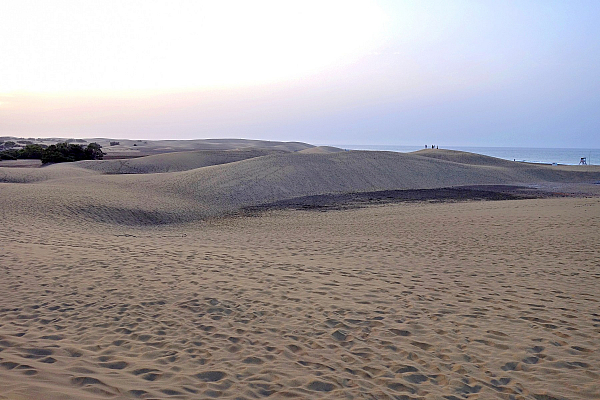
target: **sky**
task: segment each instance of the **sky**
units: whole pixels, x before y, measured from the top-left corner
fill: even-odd
[[[355,0],[250,1],[54,0],[1,0],[0,5],[0,136],[157,139],[241,138],[306,142],[316,144],[420,145],[434,143],[442,146],[600,147],[600,2],[596,0],[449,1]]]

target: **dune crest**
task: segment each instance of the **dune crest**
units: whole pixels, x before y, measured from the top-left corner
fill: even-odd
[[[343,149],[331,146],[318,146],[310,148],[309,148],[299,151],[299,153],[308,154],[324,154],[340,152],[345,150]]]
[[[600,167],[594,166],[583,168],[496,162],[490,165],[467,164],[413,154],[387,152],[353,151],[319,154],[261,151],[248,151],[205,153],[199,152],[174,153],[129,160],[94,161],[70,164],[60,164],[34,169],[0,168],[0,182],[6,182],[0,195],[5,204],[11,204],[11,214],[34,213],[40,217],[65,218],[81,218],[98,222],[135,224],[138,219],[141,224],[158,224],[192,221],[234,212],[243,208],[299,197],[338,193],[407,189],[427,189],[469,185],[563,185],[569,183],[592,183],[600,180]],[[26,208],[18,199],[28,199]],[[213,164],[191,169],[195,165]],[[171,170],[178,172],[151,173]],[[118,171],[139,172],[123,174]]]
[[[461,151],[442,149],[424,149],[410,153],[415,155],[453,162],[462,164],[477,165],[512,167],[515,168],[519,166],[511,161],[485,155]]]
[[[215,165],[224,164],[267,155],[279,153],[287,153],[283,150],[249,149],[245,150],[201,150],[160,154],[130,159],[120,159],[85,161],[75,162],[76,166],[100,172],[104,174],[141,174],[175,172],[183,171]]]

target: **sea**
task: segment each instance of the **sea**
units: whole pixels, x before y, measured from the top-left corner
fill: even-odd
[[[548,164],[579,165],[583,157],[588,165],[600,165],[600,149],[588,148],[584,149],[580,148],[537,148],[515,147],[478,147],[456,146],[440,146],[440,148],[475,153],[513,161]],[[369,150],[380,151],[411,152],[424,149],[424,146],[405,146],[383,145],[338,145],[332,144],[332,146],[349,150]]]

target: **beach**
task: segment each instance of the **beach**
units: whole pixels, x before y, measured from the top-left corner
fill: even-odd
[[[405,156],[363,152],[322,153],[314,154],[271,154],[195,168],[174,167],[173,172],[139,173],[140,168],[164,168],[166,160],[125,165],[139,172],[113,174],[113,164],[84,162],[39,168],[3,168],[0,172],[1,228],[0,233],[0,399],[199,399],[311,398],[446,399],[600,399],[600,251],[600,199],[595,181],[599,172],[595,167],[551,169],[456,153]],[[539,192],[511,192],[516,198],[440,197],[439,189],[464,185],[515,185]],[[438,190],[434,194],[380,201],[372,195],[354,195],[345,203],[338,196],[352,186],[363,192],[382,190]],[[366,171],[360,178],[341,171]],[[449,172],[440,178],[437,167]]]

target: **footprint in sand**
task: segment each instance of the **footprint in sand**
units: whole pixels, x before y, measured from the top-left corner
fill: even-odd
[[[514,371],[521,370],[521,367],[519,362],[508,362],[503,366],[500,368],[504,371]]]
[[[0,366],[8,370],[11,370],[19,366],[19,364],[14,362],[5,361],[0,363]]]
[[[404,337],[412,335],[410,334],[412,333],[406,330],[392,329],[390,329],[388,330],[398,336],[402,336]]]
[[[421,349],[426,351],[432,348],[433,346],[427,343],[412,341],[414,342],[411,342],[412,345],[417,347],[421,348]]]
[[[387,383],[387,387],[394,391],[398,392],[402,392],[415,393],[416,391],[415,389],[411,387],[398,382],[393,382],[388,384]]]
[[[585,353],[591,353],[592,351],[592,350],[579,346],[571,346],[571,348],[577,351]]]
[[[198,379],[205,382],[214,382],[218,381],[222,379],[226,376],[226,373],[221,371],[205,371],[207,372],[202,372],[195,375],[194,376]]]
[[[172,396],[178,396],[183,394],[183,392],[181,392],[171,389],[162,389],[159,391],[167,395]]]
[[[99,365],[102,367],[115,370],[120,370],[126,368],[128,365],[128,363],[124,361],[115,361],[117,362],[100,363]]]
[[[241,361],[245,364],[250,364],[259,365],[264,364],[264,362],[261,358],[255,357],[248,357],[244,359]]]
[[[23,349],[25,353],[27,353],[28,354],[23,356],[26,358],[31,358],[35,359],[44,357],[49,356],[53,354],[53,351],[49,349],[33,348],[29,348],[31,349]]]
[[[143,396],[149,393],[143,390],[129,390],[128,393],[132,395],[134,397],[138,398]]]
[[[428,380],[428,377],[424,375],[420,374],[411,374],[413,375],[409,375],[402,377],[406,380],[411,383],[420,384]]]
[[[395,372],[401,374],[413,372],[418,372],[418,369],[412,366],[406,365],[404,365],[395,370]]]
[[[93,385],[105,385],[103,382],[98,379],[91,377],[85,376],[81,376],[83,377],[74,377],[71,379],[71,383],[78,386]]]
[[[310,390],[321,392],[329,392],[335,389],[335,387],[333,384],[316,380],[311,382],[306,387]]]
[[[334,331],[331,335],[334,339],[341,342],[346,340],[348,334],[342,330],[337,329],[339,330]]]

